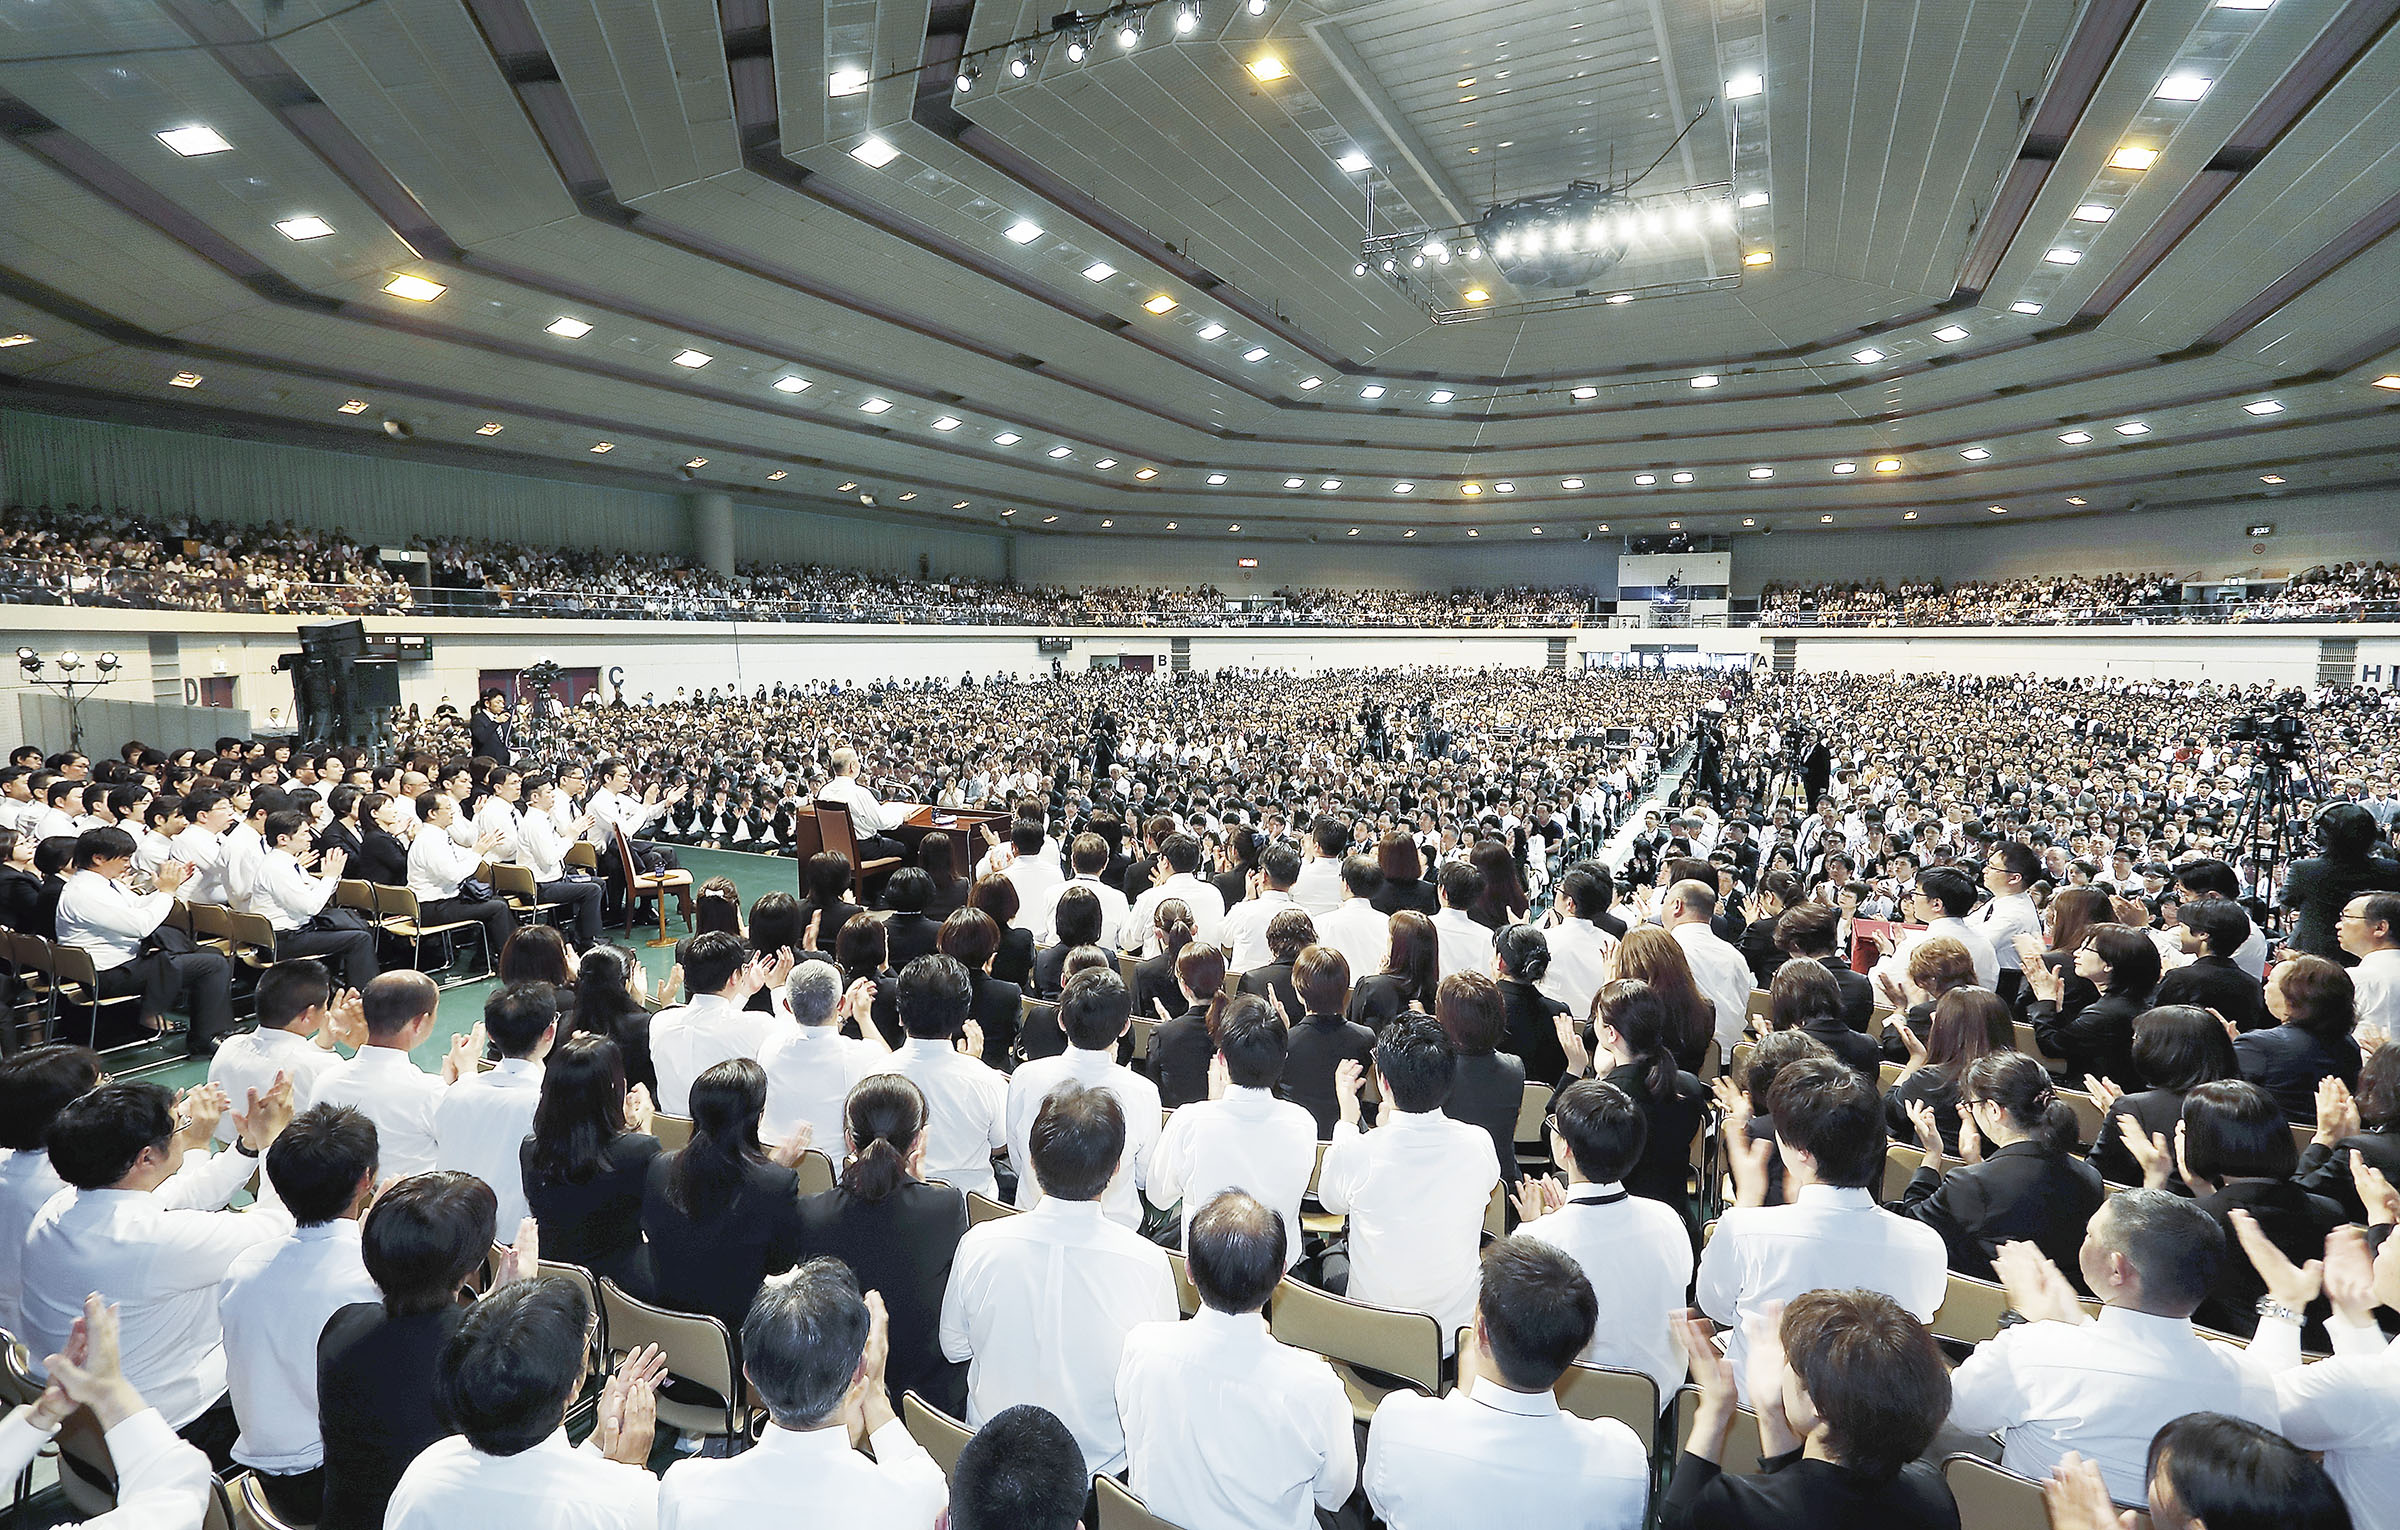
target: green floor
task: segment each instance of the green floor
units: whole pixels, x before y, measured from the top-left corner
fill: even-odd
[[[796,867],[792,859],[682,847],[678,855],[697,883],[721,875],[733,880],[745,911],[759,896],[772,891],[796,892]],[[483,1005],[494,984],[487,980],[444,990],[441,999],[437,1031],[414,1055],[420,1066],[437,1070],[452,1037],[469,1029],[481,1017]],[[133,1074],[178,1089],[205,1080],[206,1064],[182,1059],[163,1067],[145,1068],[139,1053],[116,1053],[108,1059],[112,1070],[121,1075]],[[655,917],[647,926],[637,925],[629,937],[612,928],[607,938],[622,940],[642,957],[655,982],[666,974],[673,958],[673,946],[650,948],[646,942],[656,937]],[[681,936],[681,925],[670,910],[669,933]]]

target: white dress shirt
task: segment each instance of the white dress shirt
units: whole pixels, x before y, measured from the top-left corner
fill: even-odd
[[[538,812],[525,813],[519,820],[513,860],[531,871],[538,883],[557,881],[566,876],[565,854],[571,842],[554,815]]]
[[[116,1507],[94,1518],[75,1522],[84,1530],[202,1530],[210,1502],[211,1467],[206,1455],[180,1439],[154,1408],[145,1408],[105,1432],[105,1443],[117,1474]],[[15,1409],[0,1426],[0,1479],[15,1479],[54,1436],[30,1422],[30,1406]]]
[[[471,834],[475,838],[495,831],[503,840],[491,857],[496,861],[515,862],[519,857],[522,839],[522,821],[518,808],[495,794],[485,796],[473,819]]]
[[[1914,933],[1896,947],[1892,954],[1879,960],[1873,970],[1879,997],[1882,989],[1882,978],[1888,976],[1895,987],[1901,986],[1911,954],[1922,941],[1938,937],[1949,937],[1965,947],[1973,961],[1977,986],[1989,989],[1996,987],[2001,964],[1992,943],[1980,932],[1961,919],[1944,916],[1933,920],[1923,931]]]
[[[892,1057],[888,1069],[909,1077],[925,1096],[928,1108],[924,1177],[997,1199],[997,1186],[990,1154],[1007,1147],[1008,1077],[976,1059],[959,1053],[948,1041],[909,1038]]]
[[[1203,945],[1223,945],[1220,927],[1226,915],[1225,901],[1216,886],[1190,873],[1176,873],[1158,885],[1144,891],[1131,907],[1121,938],[1122,949],[1133,950],[1138,942],[1141,956],[1157,956],[1162,950],[1155,931],[1155,911],[1161,902],[1178,899],[1188,905],[1195,922],[1194,940]]]
[[[1344,889],[1340,875],[1340,858],[1317,855],[1303,857],[1300,873],[1291,890],[1294,900],[1307,912],[1320,917],[1333,911],[1344,900]]]
[[[1058,900],[1069,887],[1081,887],[1092,893],[1100,905],[1102,922],[1098,945],[1112,951],[1119,948],[1130,905],[1122,891],[1095,876],[1080,874],[1059,882],[1044,891],[1037,906],[1033,906],[1029,921],[1038,947],[1046,947],[1058,942],[1055,920]]]
[[[263,836],[246,821],[236,821],[223,836],[224,859],[221,871],[225,906],[245,911],[250,908],[267,851]]]
[[[813,1129],[812,1143],[830,1153],[841,1145],[846,1098],[859,1081],[884,1069],[889,1054],[865,1041],[842,1036],[838,1024],[808,1027],[780,1020],[755,1053],[767,1076],[765,1105],[758,1130],[762,1143],[779,1144],[792,1140],[804,1122]]]
[[[1389,919],[1363,898],[1347,898],[1331,911],[1314,917],[1319,943],[1341,952],[1348,963],[1352,982],[1382,970],[1390,950]]]
[[[2277,1411],[2264,1420],[2302,1449],[2324,1452],[2324,1465],[2348,1507],[2357,1530],[2391,1530],[2400,1525],[2400,1353],[2373,1323],[2354,1326],[2334,1317],[2325,1324],[2335,1354],[2309,1365],[2302,1362],[2298,1325],[2264,1315],[2246,1355],[2248,1363],[2271,1376]]]
[[[605,826],[615,824],[630,839],[639,838],[644,831],[664,817],[671,808],[664,801],[646,804],[639,798],[602,788],[592,792],[588,805],[594,819],[585,835],[597,844],[607,844],[613,841]],[[571,822],[575,814],[554,807],[554,813],[562,813],[565,822]]]
[[[1444,978],[1463,972],[1487,977],[1491,970],[1494,948],[1492,931],[1473,919],[1464,910],[1442,907],[1431,920],[1436,935],[1439,975]]]
[[[1889,1295],[1922,1321],[1930,1323],[1947,1290],[1946,1250],[1940,1235],[1920,1221],[1883,1210],[1869,1189],[1808,1184],[1788,1206],[1728,1208],[1701,1255],[1696,1284],[1697,1306],[1731,1331],[1725,1336],[1727,1356],[1747,1406],[1743,1365],[1746,1343],[1740,1317],[1767,1302],[1789,1299],[1813,1290],[1865,1288]]]
[[[348,1106],[359,1110],[375,1123],[378,1133],[379,1179],[385,1182],[437,1168],[438,1144],[436,1110],[447,1087],[439,1076],[420,1069],[406,1053],[394,1047],[367,1045],[348,1061],[319,1075],[312,1104]]]
[[[273,1475],[292,1475],[322,1466],[324,1447],[319,1429],[317,1350],[327,1320],[344,1306],[381,1300],[363,1264],[359,1221],[347,1218],[295,1229],[280,1239],[246,1248],[231,1263],[216,1295],[224,1336],[228,1389],[241,1430],[232,1452],[235,1461]]]
[[[324,1076],[343,1063],[337,1051],[317,1045],[315,1039],[275,1027],[264,1026],[226,1038],[208,1065],[207,1080],[223,1088],[231,1107],[220,1120],[214,1138],[221,1144],[232,1144],[236,1134],[234,1114],[247,1112],[250,1090],[265,1096],[279,1073],[291,1082],[295,1114],[315,1104],[315,1089]]]
[[[193,823],[180,832],[173,841],[173,858],[182,861],[193,869],[178,891],[187,902],[230,906],[224,876],[226,849],[223,837]]]
[[[1385,1307],[1430,1313],[1440,1324],[1444,1354],[1452,1352],[1456,1331],[1470,1321],[1478,1296],[1480,1239],[1491,1193],[1501,1174],[1491,1133],[1438,1112],[1413,1113],[1388,1108],[1376,1130],[1364,1133],[1349,1122],[1338,1122],[1318,1176],[1318,1199],[1329,1212],[1347,1213],[1351,1268],[1349,1298]]]
[[[2005,1468],[2044,1481],[2069,1450],[2098,1465],[2114,1499],[2125,1505],[2145,1504],[2149,1445],[2160,1427],[2189,1412],[2218,1412],[2273,1428],[2278,1424],[2276,1389],[2263,1371],[2246,1364],[2241,1351],[2202,1339],[2187,1319],[2171,1318],[2108,1305],[2094,1323],[2032,1322],[2005,1328],[1981,1344],[1953,1374],[1951,1423],[1969,1434],[2001,1433]]]
[[[799,1431],[769,1425],[759,1442],[738,1455],[720,1459],[689,1457],[670,1465],[658,1489],[658,1530],[790,1530],[801,1517],[812,1530],[929,1530],[948,1501],[947,1481],[940,1467],[896,1419],[869,1436],[873,1459],[851,1448],[841,1426]]]
[[[1148,1186],[1152,1201],[1163,1206],[1182,1201],[1182,1224],[1187,1237],[1192,1216],[1218,1194],[1233,1189],[1244,1191],[1280,1215],[1286,1227],[1287,1268],[1301,1258],[1300,1206],[1316,1164],[1315,1119],[1304,1106],[1278,1099],[1270,1089],[1230,1086],[1222,1099],[1197,1101],[1177,1109],[1168,1119],[1151,1162]]]
[[[1114,1473],[1125,1465],[1125,1444],[1114,1391],[1126,1335],[1140,1323],[1177,1321],[1179,1300],[1165,1251],[1104,1216],[1098,1202],[1044,1199],[1029,1212],[972,1226],[958,1245],[942,1306],[939,1334],[944,1355],[954,1361],[969,1361],[967,1423],[976,1427],[1005,1408],[1026,1402],[1050,1409],[1073,1433],[1089,1472]]]
[[[21,1309],[22,1261],[25,1236],[42,1207],[67,1188],[50,1163],[46,1151],[33,1149],[0,1152],[0,1329],[21,1337],[25,1334]]]
[[[1007,1145],[1018,1178],[1016,1205],[1029,1210],[1044,1199],[1030,1160],[1030,1137],[1043,1100],[1064,1081],[1105,1089],[1116,1097],[1126,1122],[1125,1147],[1115,1175],[1100,1202],[1109,1218],[1126,1227],[1139,1229],[1144,1215],[1139,1189],[1147,1184],[1150,1164],[1160,1136],[1162,1108],[1156,1084],[1116,1062],[1114,1051],[1087,1051],[1071,1046],[1062,1054],[1026,1062],[1010,1077],[1007,1101]]]
[[[280,931],[298,931],[327,906],[337,889],[338,878],[313,875],[303,869],[289,850],[276,849],[268,851],[259,863],[243,910],[266,917],[273,928]]]
[[[1564,917],[1546,932],[1552,961],[1543,979],[1536,986],[1542,993],[1564,1004],[1578,1023],[1589,1018],[1593,1000],[1603,983],[1606,964],[1618,945],[1617,938],[1586,919]]]
[[[504,1058],[487,1071],[462,1075],[458,1082],[439,1091],[434,1108],[435,1167],[445,1170],[463,1170],[485,1181],[497,1196],[496,1241],[513,1244],[519,1224],[529,1215],[522,1180],[520,1147],[532,1129],[544,1072],[541,1062]]]
[[[2354,988],[2357,1023],[2362,1026],[2380,1026],[2387,1036],[2400,1036],[2400,948],[2370,951],[2350,972]]]
[[[1690,1237],[1682,1217],[1661,1202],[1627,1195],[1619,1185],[1585,1184],[1572,1187],[1566,1206],[1522,1226],[1524,1235],[1552,1246],[1577,1261],[1601,1303],[1598,1324],[1580,1359],[1588,1363],[1643,1371],[1658,1383],[1662,1410],[1684,1381],[1688,1362],[1670,1327],[1671,1319],[1681,1313],[1695,1266]]]
[[[1617,1419],[1585,1420],[1560,1410],[1552,1393],[1518,1393],[1485,1379],[1473,1386],[1434,1400],[1403,1391],[1384,1398],[1370,1427],[1363,1483],[1370,1503],[1390,1530],[1456,1530],[1469,1526],[1520,1526],[1545,1530],[1638,1530],[1647,1509],[1649,1462],[1634,1431]]]
[[[2029,935],[2041,942],[2044,938],[2042,919],[2029,894],[2017,893],[1996,896],[1968,915],[1964,921],[1984,942],[1994,955],[1999,970],[2022,971],[2022,964],[2014,942],[2018,935]]]
[[[245,1213],[168,1206],[152,1193],[116,1189],[80,1190],[71,1187],[45,1204],[27,1233],[23,1255],[22,1337],[37,1373],[46,1376],[44,1357],[61,1352],[88,1293],[101,1292],[121,1307],[121,1354],[125,1377],[177,1429],[207,1410],[226,1389],[226,1364],[216,1291],[232,1262],[244,1249],[281,1237],[292,1225],[271,1197]],[[250,1180],[259,1160],[228,1151],[189,1171],[219,1207]]]
[[[1243,900],[1227,909],[1218,927],[1218,943],[1229,948],[1228,972],[1237,975],[1268,964],[1273,958],[1267,939],[1267,926],[1278,913],[1299,906],[1290,891],[1263,886],[1256,897]]]
[[[886,834],[905,818],[905,814],[890,814],[876,797],[853,776],[835,776],[816,792],[816,801],[830,801],[848,810],[855,839]]]
[[[1699,989],[1710,1001],[1716,1016],[1716,1036],[1722,1058],[1730,1058],[1733,1046],[1743,1038],[1754,975],[1738,949],[1715,934],[1704,921],[1677,925],[1669,931],[1684,951]]]
[[[1043,851],[1034,855],[1018,854],[997,872],[1012,884],[1018,894],[1019,911],[1010,925],[1038,934],[1038,924],[1042,912],[1064,883],[1065,875],[1053,850],[1046,846]]]
[[[1144,1323],[1127,1334],[1115,1386],[1132,1488],[1154,1515],[1187,1530],[1316,1530],[1316,1507],[1335,1512],[1347,1500],[1358,1478],[1352,1412],[1346,1391],[1323,1357],[1278,1343],[1261,1313],[1230,1314],[1205,1307],[1189,1322]]]
[[[563,1427],[532,1448],[514,1456],[494,1457],[477,1452],[463,1435],[452,1435],[426,1448],[402,1475],[387,1508],[383,1530],[652,1530],[657,1523],[660,1483],[646,1468],[610,1461],[588,1446],[580,1450],[568,1444]]]
[[[88,868],[68,874],[55,911],[58,943],[88,950],[96,972],[108,972],[131,962],[138,956],[142,942],[172,913],[175,895],[163,891],[140,895]]]
[[[174,855],[174,841],[144,826],[135,836],[136,846],[134,857],[134,869],[154,879],[160,866]]]
[[[406,859],[408,888],[424,904],[457,897],[461,882],[473,876],[481,864],[481,858],[471,848],[461,847],[443,831],[418,833],[410,843]]]
[[[660,1011],[652,1019],[651,1046],[658,1085],[657,1109],[675,1116],[689,1115],[689,1089],[700,1073],[717,1063],[740,1057],[757,1058],[777,1020],[769,1014],[737,1008],[721,994],[696,994],[683,1005]]]

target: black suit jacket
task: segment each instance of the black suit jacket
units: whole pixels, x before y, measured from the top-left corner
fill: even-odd
[[[359,854],[346,869],[346,875],[363,879],[382,886],[404,886],[407,879],[406,862],[407,848],[394,836],[370,825],[362,835]]]
[[[2265,1293],[2265,1286],[2248,1257],[2232,1257],[2241,1247],[2229,1216],[2233,1209],[2249,1210],[2268,1239],[2297,1265],[2322,1256],[2326,1235],[2346,1219],[2340,1204],[2286,1181],[2234,1181],[2194,1202],[2220,1224],[2228,1252],[2205,1299],[2192,1318],[2199,1325],[2246,1338],[2256,1332],[2256,1303]],[[2309,1305],[2303,1336],[2304,1347],[2322,1351],[2330,1346],[2322,1324],[2330,1308],[2322,1296]]]
[[[672,1310],[715,1315],[736,1335],[765,1278],[792,1268],[799,1259],[800,1244],[796,1171],[768,1162],[745,1163],[742,1182],[715,1214],[696,1218],[676,1208],[666,1192],[679,1151],[658,1154],[648,1166],[640,1220],[648,1244],[653,1277],[653,1301]]]
[[[1825,956],[1819,961],[1834,977],[1842,996],[1845,1020],[1856,1030],[1866,1034],[1871,1031],[1875,1001],[1873,985],[1868,977],[1853,970],[1846,961],[1837,956]]]
[[[1016,984],[997,980],[980,971],[970,971],[970,979],[973,996],[970,1015],[984,1035],[983,1060],[990,1066],[1005,1068],[1010,1048],[1016,1039],[1023,992]]]
[[[391,1317],[380,1302],[345,1305],[328,1320],[316,1346],[319,1418],[324,1442],[324,1498],[316,1524],[324,1530],[382,1530],[388,1501],[404,1471],[426,1447],[455,1432],[437,1413],[435,1380],[440,1354],[465,1317],[466,1309],[451,1304],[427,1313]]]
[[[1442,1109],[1449,1118],[1483,1128],[1491,1135],[1504,1180],[1513,1185],[1522,1178],[1515,1148],[1515,1124],[1522,1102],[1527,1071],[1520,1059],[1505,1052],[1457,1056],[1452,1089]]]
[[[1032,991],[1034,996],[1046,1000],[1055,1000],[1060,997],[1063,986],[1061,974],[1068,955],[1078,948],[1068,945],[1062,941],[1036,952],[1032,965]]]
[[[1409,986],[1400,974],[1381,971],[1354,981],[1347,1009],[1347,1018],[1378,1032],[1392,1020],[1418,1002],[1418,1007],[1429,1008],[1432,995],[1425,995],[1421,1001],[1413,1001]]]
[[[1302,1105],[1314,1116],[1319,1142],[1330,1140],[1340,1115],[1334,1080],[1339,1063],[1348,1059],[1370,1064],[1374,1047],[1374,1033],[1359,1025],[1331,1016],[1307,1016],[1291,1032],[1284,1074],[1277,1091],[1281,1098]]]
[[[2188,1005],[2211,1009],[2246,1033],[2271,1027],[2276,1023],[2265,1009],[2262,982],[2249,976],[2231,958],[2205,955],[2164,975],[2151,1002],[2155,1005]]]
[[[2143,1082],[2133,1064],[2131,1053],[2134,1020],[2149,1007],[2144,996],[2105,995],[2071,1016],[2062,1018],[2055,1006],[2045,1000],[2036,1000],[2028,1013],[2040,1046],[2066,1063],[2066,1077],[2079,1081],[2087,1073],[2099,1075],[2127,1090],[2139,1089]]]
[[[1430,917],[1439,912],[1438,892],[1434,883],[1420,879],[1410,883],[1389,883],[1369,897],[1370,907],[1386,915],[1405,910],[1421,912]]]
[[[592,1179],[582,1183],[541,1179],[536,1172],[532,1138],[528,1137],[520,1148],[520,1168],[528,1206],[537,1223],[544,1257],[585,1267],[613,1279],[630,1292],[647,1299],[650,1293],[650,1272],[642,1237],[641,1213],[648,1171],[661,1150],[655,1137],[629,1132],[615,1138],[608,1149],[608,1164]]]
[[[1659,1530],[1895,1530],[1958,1530],[1960,1519],[1955,1499],[1935,1467],[1923,1461],[1910,1462],[1890,1481],[1879,1481],[1831,1462],[1807,1459],[1798,1449],[1763,1461],[1758,1475],[1730,1476],[1686,1450],[1678,1457],[1670,1487],[1660,1501]]]
[[[2303,1189],[2341,1205],[2348,1222],[2362,1222],[2366,1219],[2350,1170],[2347,1154],[2354,1152],[2395,1182],[2400,1182],[2400,1130],[2387,1128],[2370,1130],[2345,1138],[2330,1148],[2314,1141],[2303,1152],[2293,1181]]]
[[[0,926],[22,933],[49,935],[37,927],[43,879],[14,867],[0,867]]]
[[[1566,1071],[1566,1055],[1556,1033],[1554,1017],[1568,1013],[1567,1006],[1526,983],[1507,978],[1496,984],[1504,1002],[1506,1025],[1505,1049],[1520,1059],[1523,1077],[1555,1084]]]
[[[1880,1089],[1880,1065],[1884,1058],[1883,1050],[1873,1038],[1851,1029],[1840,1018],[1829,1018],[1820,1023],[1812,1023],[1801,1028],[1870,1083]]]
[[[1162,1107],[1172,1109],[1208,1098],[1208,1071],[1215,1049],[1206,1026],[1207,1005],[1197,1004],[1159,1026],[1152,1036],[1148,1056],[1149,1075],[1159,1089]]]
[[[1304,1015],[1304,1008],[1292,984],[1292,961],[1276,961],[1243,973],[1239,981],[1237,992],[1267,997],[1279,1003],[1281,1013],[1288,1017]]]
[[[911,959],[936,953],[939,928],[939,922],[925,914],[892,913],[887,919],[886,930],[889,967],[896,973],[903,971]]]
[[[1780,915],[1754,920],[1741,931],[1735,943],[1749,966],[1757,988],[1768,988],[1786,956],[1775,946],[1775,931]]]
[[[1135,966],[1132,994],[1135,1015],[1139,1018],[1154,1020],[1158,1018],[1158,1005],[1163,1004],[1170,1017],[1185,1005],[1174,971],[1174,958],[1163,954],[1141,959]]]
[[[952,1416],[964,1416],[967,1366],[944,1358],[939,1341],[940,1311],[955,1252],[968,1224],[963,1192],[953,1187],[911,1181],[882,1201],[868,1201],[840,1187],[801,1199],[797,1204],[797,1259],[831,1256],[849,1265],[861,1289],[880,1292],[888,1314],[889,1353],[885,1380],[896,1411],[902,1394],[912,1389]]]
[[[2315,1120],[2314,1097],[2319,1080],[2328,1076],[2340,1078],[2347,1087],[2357,1085],[2361,1061],[2358,1046],[2347,1040],[2331,1046],[2308,1031],[2292,1025],[2277,1025],[2239,1036],[2234,1047],[2244,1078],[2268,1091],[2292,1122],[2307,1124]]]
[[[338,848],[346,854],[350,867],[355,867],[361,858],[362,846],[360,835],[347,823],[336,818],[312,837],[315,847],[321,854]],[[346,868],[344,873],[345,877],[357,874]]]
[[[1031,985],[1035,952],[1032,931],[1011,925],[1003,927],[1000,947],[989,968],[990,974],[995,978],[1023,987]]]
[[[507,723],[494,720],[486,710],[478,706],[470,716],[469,728],[473,755],[491,759],[501,766],[508,766],[512,760],[509,738],[514,729]]]
[[[1627,1064],[1605,1075],[1606,1080],[1623,1090],[1643,1110],[1649,1125],[1642,1157],[1623,1183],[1630,1193],[1663,1202],[1688,1218],[1689,1196],[1686,1191],[1691,1145],[1707,1106],[1708,1091],[1690,1072],[1676,1071],[1663,1098],[1648,1092],[1645,1067]]]
[[[2171,1144],[2183,1103],[2183,1093],[2161,1089],[2149,1089],[2124,1095],[2111,1105],[2097,1137],[2086,1159],[2108,1182],[2136,1186],[2143,1182],[2142,1170],[2124,1145],[2123,1133],[2128,1130],[2140,1131],[2147,1137],[2165,1136]],[[2172,1182],[2180,1190],[2180,1178]]]
[[[2068,1153],[2050,1151],[2030,1140],[1992,1149],[1980,1164],[1956,1166],[1943,1176],[1921,1167],[1902,1195],[1901,1210],[1942,1234],[1952,1270],[1984,1280],[1996,1280],[1992,1259],[2002,1242],[2031,1241],[2062,1270],[2074,1271],[2087,1224],[2107,1196],[2100,1174],[2087,1163]]]

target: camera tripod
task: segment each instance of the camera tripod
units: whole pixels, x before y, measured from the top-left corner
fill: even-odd
[[[2292,740],[2285,750],[2271,749],[2254,764],[2250,784],[2227,840],[2238,865],[2246,860],[2255,895],[2272,910],[2276,906],[2286,864],[2293,858],[2292,841],[2307,834],[2307,813],[2320,796],[2302,749],[2305,737]]]

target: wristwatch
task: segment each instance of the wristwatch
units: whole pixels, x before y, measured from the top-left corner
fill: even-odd
[[[2297,1325],[2304,1322],[2304,1314],[2278,1303],[2271,1297],[2263,1297],[2256,1303],[2256,1311],[2260,1317],[2279,1319]]]

